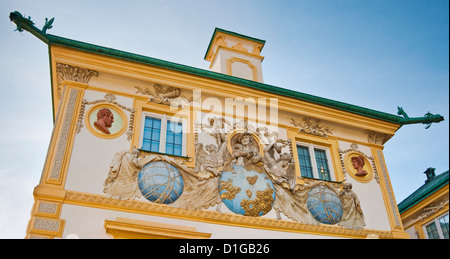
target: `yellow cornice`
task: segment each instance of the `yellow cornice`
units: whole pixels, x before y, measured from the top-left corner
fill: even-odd
[[[139,63],[77,50],[65,47],[57,46],[52,46],[52,51],[54,66],[56,66],[56,62],[70,64],[95,70],[101,72],[122,76],[145,81],[150,81],[155,83],[168,85],[192,91],[200,89],[205,93],[220,97],[229,98],[241,97],[242,98],[254,97],[263,98],[278,98],[278,107],[279,111],[286,111],[333,122],[386,134],[394,135],[400,125],[364,116],[333,108],[285,96],[278,95],[255,89],[250,88],[224,81],[217,80]],[[55,103],[59,100],[55,99]]]
[[[449,192],[449,185],[447,182],[447,184],[436,191],[411,207],[401,213],[401,217],[403,221],[404,220],[412,216],[421,210],[435,201],[441,198],[446,196],[448,200]]]
[[[125,211],[133,213],[180,219],[185,220],[239,227],[255,228],[258,229],[289,232],[307,234],[333,236],[344,238],[365,238],[370,234],[374,234],[383,239],[395,238],[397,236],[401,236],[399,231],[387,231],[367,229],[355,230],[348,229],[338,226],[321,224],[319,225],[312,225],[304,224],[289,220],[279,220],[262,217],[251,217],[227,213],[220,213],[216,211],[204,210],[194,210],[178,208],[167,205],[134,200],[120,200],[106,197],[102,195],[92,194],[66,190],[66,195],[63,203],[68,204],[120,211]]]
[[[214,39],[212,39],[212,45],[207,54],[205,60],[213,62],[213,61],[220,47],[232,51],[236,51],[242,54],[249,55],[258,59],[261,59],[261,61],[265,58],[260,55],[260,51],[264,46],[264,44],[253,41],[247,40],[246,39],[229,34],[224,33],[220,32],[216,32]],[[246,51],[240,50],[239,43],[230,47],[226,41],[226,39],[230,39],[239,42],[244,42],[249,45],[253,45],[253,50],[250,54],[247,49]]]
[[[105,220],[104,226],[107,233],[113,235],[117,239],[207,239],[211,237],[212,233],[206,233],[198,232],[195,228],[177,225],[173,225],[130,219],[120,218],[116,218],[116,220]]]

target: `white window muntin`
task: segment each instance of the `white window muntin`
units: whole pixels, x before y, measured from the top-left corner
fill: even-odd
[[[161,122],[159,150],[160,153],[165,153],[166,144],[167,128],[168,121],[176,122],[180,122],[179,118],[174,118],[171,116],[166,115],[168,114],[162,114],[147,112],[143,112],[141,119],[140,140],[139,138],[140,148],[142,148],[143,142],[144,133],[145,125],[145,121],[146,117],[148,117],[157,118],[161,120]],[[186,141],[187,135],[186,120],[183,118],[181,118],[182,128],[183,132],[182,137],[182,156],[186,156]]]
[[[426,239],[430,239],[429,234],[428,236],[428,232],[426,228],[426,227],[434,223],[438,232],[439,237],[440,239],[444,239],[444,234],[443,234],[441,226],[439,220],[444,217],[450,214],[448,212],[444,214],[438,217],[437,217],[431,221],[424,225],[423,226],[423,230],[425,234],[426,238]]]
[[[297,141],[296,144],[308,148],[309,153],[311,161],[310,161],[313,173],[314,178],[316,179],[320,179],[319,175],[319,171],[317,167],[317,164],[314,149],[319,149],[325,151],[328,165],[330,173],[330,177],[331,181],[335,181],[335,176],[333,166],[331,162],[331,155],[328,147],[321,146],[310,143],[301,142]],[[298,160],[298,156],[297,158],[297,162]]]

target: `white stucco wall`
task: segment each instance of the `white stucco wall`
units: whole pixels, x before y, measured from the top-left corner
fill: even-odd
[[[167,218],[84,207],[64,204],[61,218],[66,220],[63,238],[70,234],[75,234],[82,238],[110,238],[105,232],[103,225],[105,219],[112,220],[119,217],[186,226],[196,227],[198,231],[203,232],[213,233],[212,238],[330,238],[326,236],[306,235],[296,233],[260,230],[256,229],[233,227],[222,225]],[[103,184],[108,175],[110,164],[115,154],[123,150],[129,150],[132,144],[125,133],[113,139],[100,138],[92,134],[85,125],[75,137],[64,189],[73,191],[103,195]],[[365,218],[366,229],[384,230],[389,231],[390,225],[380,186],[374,178],[368,183],[362,183],[354,179],[349,175],[345,175],[345,179],[353,185],[353,191],[358,195]],[[97,88],[107,89],[111,88],[118,89],[128,94],[136,94],[136,89],[132,86],[139,85],[152,89],[153,84],[132,80],[128,81],[121,77],[102,74],[93,85]],[[357,143],[367,142],[367,135],[363,129],[349,127],[332,122],[323,121],[320,123],[333,129],[333,136],[345,139],[354,139]],[[280,112],[278,119],[282,127],[277,130],[280,139],[287,139],[286,125],[292,127],[291,118],[296,118],[299,122],[304,117],[299,110],[299,115]],[[89,102],[105,99],[105,92],[86,90],[83,98]],[[124,106],[132,108],[134,102],[133,98],[115,94],[115,101]],[[199,134],[199,141],[208,144],[215,144],[215,139],[206,134]],[[372,156],[370,146],[359,144],[357,149],[368,157]],[[349,149],[352,142],[340,140],[338,144],[340,149],[344,150]],[[274,209],[263,217],[275,219],[276,215]],[[232,213],[226,206],[222,206],[222,213]],[[93,105],[89,104],[85,108],[85,117]],[[123,110],[127,121],[130,117],[130,111]],[[136,199],[147,202],[143,197]],[[288,220],[283,214],[281,219]],[[334,168],[335,172],[342,169]],[[208,209],[215,210],[216,206]],[[135,118],[136,122],[142,118]],[[136,127],[134,131],[140,131]]]

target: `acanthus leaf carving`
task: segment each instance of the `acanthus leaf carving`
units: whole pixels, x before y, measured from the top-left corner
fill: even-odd
[[[94,70],[90,69],[83,68],[70,65],[61,63],[57,63],[56,65],[56,69],[58,80],[58,85],[57,94],[58,98],[60,98],[62,89],[61,90],[61,85],[64,80],[69,80],[86,84],[88,84],[92,76],[98,77],[98,72]]]

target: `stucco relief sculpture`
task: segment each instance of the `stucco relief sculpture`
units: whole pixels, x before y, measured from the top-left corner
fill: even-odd
[[[117,102],[114,94],[108,93],[101,99],[89,101],[83,98],[76,126],[76,130],[77,134],[81,132],[82,129],[85,125],[89,131],[95,135],[98,136],[109,139],[119,137],[126,131],[127,139],[129,142],[133,136],[134,124],[135,108],[129,108]],[[127,123],[127,115],[124,111],[129,112],[129,119]]]
[[[349,184],[312,180],[297,182],[295,171],[295,161],[292,155],[292,140],[279,139],[277,134],[273,134],[268,129],[253,127],[246,122],[238,122],[233,125],[223,118],[214,117],[209,119],[207,123],[196,125],[197,130],[195,140],[195,167],[187,167],[181,159],[158,154],[141,154],[135,150],[129,152],[123,151],[114,157],[110,172],[105,182],[105,195],[123,199],[144,198],[151,202],[168,204],[178,208],[198,210],[216,208],[220,213],[224,213],[223,205],[233,213],[251,217],[267,216],[273,209],[278,220],[286,218],[300,223],[314,225],[322,224],[337,225],[351,229],[360,229],[365,227],[364,217],[360,202]],[[267,143],[262,143],[261,136],[266,138]]]
[[[140,153],[136,148],[131,151],[124,150],[120,152],[115,155],[111,163],[109,172],[107,178],[104,183],[104,189],[103,191],[107,197],[122,199],[133,199],[141,196],[137,183],[137,177],[141,166],[139,163],[139,157]]]
[[[138,86],[134,87],[138,90],[135,92],[146,95],[150,95],[149,100],[147,101],[159,104],[172,105],[179,105],[177,104],[184,105],[189,104],[190,101],[192,101],[192,98],[189,99],[181,95],[181,89],[176,87],[169,86],[165,86],[158,84],[154,84],[154,91],[147,88],[142,88]]]
[[[270,144],[265,147],[264,152],[264,166],[265,170],[271,174],[277,184],[286,183],[290,190],[294,190],[296,184],[295,169],[295,165],[294,160],[291,154],[286,152],[281,154],[283,145],[276,142]],[[289,146],[292,142],[288,139],[287,143]]]
[[[303,123],[299,122],[298,122],[292,118],[291,119],[291,124],[298,128],[300,132],[314,135],[323,137],[327,137],[328,135],[332,135],[333,130],[327,126],[321,125],[321,120],[317,119],[318,120],[313,121],[313,119],[309,117],[306,117],[302,119]]]
[[[251,133],[247,132],[240,133],[234,134],[230,141],[232,148],[231,155],[232,159],[230,162],[231,164],[235,164],[238,166],[244,166],[257,165],[262,166],[262,156],[258,153],[260,153],[260,149],[254,138]]]
[[[94,126],[102,132],[106,134],[111,134],[111,132],[109,130],[110,127],[111,129],[112,124],[114,121],[114,116],[110,109],[106,108],[101,108],[97,113],[97,119],[94,123]]]
[[[353,167],[356,171],[355,176],[357,176],[362,177],[367,175],[369,173],[363,168],[365,164],[364,157],[362,156],[354,156],[352,157],[351,158],[351,162],[353,166]]]
[[[338,225],[351,229],[360,229],[364,228],[365,224],[363,212],[361,208],[360,202],[356,194],[352,190],[352,183],[346,183],[343,187],[343,191],[339,195],[343,204],[343,215],[341,220]]]
[[[68,80],[88,84],[92,77],[96,77],[100,74],[97,71],[89,69],[74,66],[66,64],[61,63],[57,63],[56,65],[56,69],[58,81],[57,96],[59,98],[61,97],[62,89],[62,85],[63,81]]]
[[[208,144],[205,148],[201,142],[196,147],[196,166],[194,170],[195,172],[199,172],[203,171],[208,173],[212,173],[215,176],[219,176],[223,168],[225,160],[226,142],[226,138],[225,134],[221,133],[215,133],[214,135],[216,138],[216,144]]]
[[[345,176],[348,173],[351,177],[359,182],[365,183],[369,183],[373,178],[379,183],[380,182],[378,174],[376,168],[374,158],[371,156],[367,156],[359,150],[358,144],[352,143],[349,149],[345,150],[338,150],[340,156],[342,168]]]

